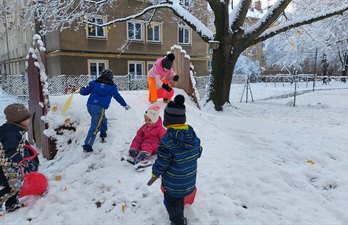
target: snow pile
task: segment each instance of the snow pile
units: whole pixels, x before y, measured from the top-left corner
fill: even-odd
[[[207,104],[202,111],[198,110],[193,102],[186,95],[187,123],[192,125],[202,142],[203,153],[198,162],[197,195],[194,204],[185,208],[185,213],[189,225],[214,224],[313,224],[320,225],[335,224],[339,225],[348,224],[348,217],[345,210],[348,206],[347,150],[348,142],[348,120],[346,115],[348,108],[348,89],[308,93],[297,97],[297,107],[285,106],[289,99],[274,99],[266,101],[257,101],[252,104],[239,103],[240,94],[231,101],[235,107],[226,107],[223,112],[215,112],[211,104]],[[66,131],[59,137],[59,151],[54,159],[50,161],[42,159],[40,171],[46,175],[49,181],[49,192],[41,198],[31,198],[32,203],[27,207],[0,217],[1,224],[33,224],[37,225],[56,224],[79,224],[84,225],[107,224],[154,224],[158,225],[169,224],[160,189],[160,180],[150,187],[145,186],[151,175],[151,168],[147,169],[143,172],[136,172],[132,166],[120,159],[126,154],[133,137],[143,122],[143,114],[148,107],[146,91],[120,92],[132,109],[127,112],[114,101],[106,113],[109,120],[109,126],[107,143],[95,142],[93,154],[87,155],[82,152],[82,145],[89,126],[89,117],[85,105],[88,98],[78,95],[74,96],[71,107],[66,114],[62,115],[60,110],[69,96],[51,97],[51,108],[56,107],[56,112],[50,111],[45,120],[54,127],[62,123],[68,118],[77,123],[76,132]],[[162,116],[165,104],[159,101]],[[175,89],[175,93],[185,94],[180,90]],[[312,107],[317,105],[323,105],[326,107]],[[235,87],[231,90],[241,90]]]

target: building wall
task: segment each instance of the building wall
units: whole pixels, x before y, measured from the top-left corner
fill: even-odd
[[[33,31],[28,27],[26,27],[26,19],[19,16],[21,11],[21,7],[23,7],[23,2],[1,2],[5,6],[9,6],[14,4],[14,8],[7,14],[2,16],[0,19],[1,26],[0,27],[0,70],[2,75],[7,74],[26,74],[26,57],[29,52],[33,35]]]
[[[173,15],[172,11],[167,9],[160,9],[152,21],[162,23],[162,39],[160,43],[149,42],[145,41],[127,41],[127,23],[125,22],[114,24],[106,28],[108,36],[104,39],[92,38],[87,38],[88,26],[81,26],[76,32],[74,25],[72,29],[66,29],[61,32],[57,31],[46,34],[44,38],[47,56],[47,75],[53,75],[66,74],[76,75],[89,73],[88,60],[107,60],[109,68],[113,70],[115,74],[128,74],[128,61],[139,61],[144,63],[144,74],[146,74],[148,69],[147,64],[155,61],[157,57],[164,57],[173,45],[178,45],[178,25],[184,23]],[[30,28],[23,29],[24,25],[26,21],[18,16],[24,4],[18,3],[17,7],[11,15],[7,15],[7,23],[8,27],[0,26],[0,69],[1,73],[4,74],[6,64],[6,74],[12,74],[17,73],[26,74],[26,56],[29,51],[34,33]],[[191,43],[188,45],[182,44],[183,49],[190,55],[192,62],[198,75],[207,75],[208,59],[208,45],[200,39],[200,37],[191,30]],[[108,9],[105,14],[108,22],[114,18],[124,17],[133,14],[134,11],[147,1],[135,0],[124,0],[119,2],[113,9]],[[206,2],[202,0],[197,2],[195,8],[200,8],[206,10]],[[202,14],[201,16],[203,21],[209,19]],[[16,25],[9,29],[10,23]],[[7,51],[7,43],[9,46],[10,52]],[[8,30],[8,38],[5,35]],[[137,20],[144,20],[144,18],[140,18]],[[8,54],[10,58],[8,61]]]
[[[266,55],[266,54],[263,49],[263,42],[261,42],[257,44],[248,48],[245,52],[249,59],[250,59],[253,61],[257,61],[259,62],[261,67],[265,68],[266,72],[269,69],[265,59]],[[256,18],[247,18],[245,22],[246,25],[244,25],[246,29],[246,26],[249,27],[256,23],[259,20]]]
[[[71,29],[67,29],[63,31],[58,35],[54,34],[47,35],[47,48],[48,58],[52,58],[50,62],[55,64],[60,61],[52,59],[61,56],[61,73],[66,74],[73,74],[75,75],[88,73],[88,60],[108,60],[108,66],[116,74],[128,74],[128,61],[136,61],[143,62],[145,66],[143,74],[147,74],[147,63],[155,61],[157,57],[164,57],[173,45],[178,45],[178,19],[168,21],[162,19],[175,17],[169,9],[160,9],[158,15],[152,20],[162,24],[162,35],[160,43],[149,42],[145,40],[141,41],[127,41],[127,23],[123,22],[108,26],[106,29],[106,38],[92,38],[87,35],[89,27],[85,26],[80,27],[78,31]],[[187,45],[181,45],[185,51],[189,54],[196,69],[197,74],[203,75],[207,75],[208,45],[200,39],[200,37],[191,30],[191,44]],[[107,21],[112,20],[114,14],[117,18],[129,15],[133,13],[133,9],[145,3],[129,0],[131,1],[122,1],[116,10],[110,10],[107,12],[108,16]],[[54,69],[56,65],[49,64],[48,69],[48,74],[56,74],[60,70]],[[144,28],[144,38],[148,37]],[[136,21],[143,21],[141,18]]]

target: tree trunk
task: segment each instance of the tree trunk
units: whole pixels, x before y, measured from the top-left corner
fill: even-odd
[[[209,96],[208,101],[213,101],[216,111],[222,111],[222,106],[226,103],[230,103],[229,99],[230,95],[230,89],[232,81],[233,73],[237,60],[241,52],[236,50],[231,44],[230,37],[228,37],[220,44],[219,48],[213,51],[212,64],[212,75]]]

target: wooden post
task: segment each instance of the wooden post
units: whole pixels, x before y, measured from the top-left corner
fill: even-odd
[[[173,69],[179,76],[179,80],[176,82],[171,82],[171,86],[182,89],[191,97],[196,104],[199,109],[199,103],[197,97],[194,93],[194,87],[191,79],[190,72],[190,59],[188,55],[187,56],[185,52],[178,48],[174,48],[171,52],[175,55],[175,59],[173,63]]]
[[[53,159],[56,153],[55,143],[45,135],[44,135],[43,131],[49,126],[41,120],[41,117],[47,114],[48,106],[49,108],[48,96],[44,96],[43,89],[43,85],[40,78],[40,69],[34,63],[38,61],[31,55],[34,53],[29,53],[28,66],[28,74],[29,96],[29,109],[33,114],[32,118],[32,122],[29,127],[28,136],[30,144],[36,144],[36,146],[41,148],[43,156],[48,159]],[[36,57],[42,57],[41,55]]]

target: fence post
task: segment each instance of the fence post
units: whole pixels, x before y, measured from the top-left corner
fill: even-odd
[[[297,88],[297,80],[296,75],[298,78],[297,73],[294,77],[295,86],[294,91],[294,102],[293,104],[294,108],[296,104],[296,100]]]
[[[33,53],[29,53],[28,66],[28,76],[29,98],[29,109],[33,114],[31,123],[29,127],[28,138],[30,143],[34,143],[42,149],[42,153],[45,158],[49,159],[53,159],[56,153],[55,143],[44,134],[43,131],[48,128],[48,124],[41,120],[42,116],[46,115],[49,107],[49,102],[47,93],[43,93],[43,83],[40,78],[40,69],[35,66],[35,62],[40,59],[42,64],[46,61],[41,57],[45,57],[43,51],[36,55],[37,59],[32,58]],[[39,52],[40,48],[37,47]],[[43,70],[46,68],[42,68]]]
[[[128,91],[130,91],[131,82],[130,77],[130,73],[128,73],[127,76],[127,83]]]
[[[171,85],[174,87],[180,88],[184,90],[188,95],[192,97],[196,104],[199,109],[199,103],[197,97],[194,93],[194,89],[190,74],[190,61],[189,57],[182,49],[178,48],[174,48],[170,51],[175,55],[175,59],[173,63],[173,69],[180,77],[178,81],[176,82],[171,82]]]

